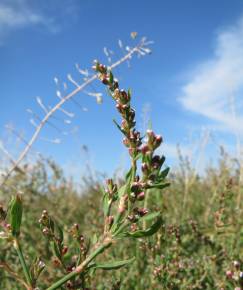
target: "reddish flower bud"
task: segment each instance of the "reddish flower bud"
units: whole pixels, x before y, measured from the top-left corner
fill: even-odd
[[[145,196],[145,192],[140,192],[137,196],[138,201],[139,200],[143,200]]]
[[[11,225],[9,224],[5,224],[5,228],[8,230],[11,230]]]
[[[144,174],[147,175],[149,172],[149,168],[147,164],[146,163],[142,163],[141,169]]]
[[[118,207],[118,211],[120,214],[124,213],[125,209],[125,207],[120,206]]]
[[[159,145],[161,144],[163,140],[161,135],[156,135],[156,139],[155,137],[157,145],[157,146],[161,146]]]
[[[137,209],[137,212],[141,217],[147,214],[148,212],[149,211],[145,208],[141,208]]]
[[[112,225],[114,221],[114,217],[113,216],[109,216],[108,219],[108,224],[111,225]]]
[[[131,186],[131,191],[136,192],[137,192],[141,189],[139,188],[141,187],[139,182],[133,182]]]
[[[137,230],[137,224],[136,223],[132,223],[130,227],[131,231],[133,232]]]
[[[44,228],[42,231],[43,234],[47,236],[48,234],[49,236],[49,229],[48,228]]]
[[[235,267],[236,268],[238,269],[240,266],[240,262],[238,261],[234,261],[233,264]]]
[[[233,276],[233,272],[229,270],[225,272],[227,273],[226,274],[227,278],[231,279]]]
[[[109,81],[107,77],[105,75],[102,79],[102,83],[106,85],[110,82]]]
[[[131,146],[130,145],[129,140],[127,138],[123,138],[123,144],[127,147]]]
[[[140,149],[141,153],[144,155],[149,151],[149,148],[147,144],[143,144]]]
[[[117,109],[121,114],[122,110],[122,105],[119,103],[117,103],[116,106]]]
[[[76,223],[73,225],[76,230],[80,229],[79,228],[79,225]]]
[[[120,98],[120,90],[117,88],[116,88],[113,94],[114,99],[117,100]]]
[[[62,249],[62,255],[65,255],[67,253],[68,249],[67,245],[66,247],[65,245]]]

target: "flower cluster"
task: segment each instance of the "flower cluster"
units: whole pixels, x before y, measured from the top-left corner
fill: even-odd
[[[137,166],[137,162],[140,158],[142,162],[141,168],[143,175],[141,179],[137,174],[133,174],[132,182],[130,190],[129,199],[132,203],[138,200],[143,200],[147,189],[155,187],[161,189],[168,185],[163,182],[168,173],[169,168],[167,168],[161,172],[161,168],[165,161],[165,157],[154,154],[155,150],[160,146],[163,140],[161,136],[156,134],[151,130],[147,130],[146,135],[146,142],[142,143],[143,139],[140,132],[136,130],[135,111],[131,106],[130,102],[131,100],[131,90],[126,91],[119,88],[119,84],[117,79],[115,79],[110,69],[96,61],[93,68],[98,74],[99,79],[107,86],[112,97],[116,103],[116,107],[122,118],[121,125],[115,122],[117,126],[124,135],[123,144],[128,148],[132,163],[133,168],[135,173]],[[112,193],[114,197],[117,190],[117,187],[111,188],[114,184],[110,184],[109,195],[110,197]]]

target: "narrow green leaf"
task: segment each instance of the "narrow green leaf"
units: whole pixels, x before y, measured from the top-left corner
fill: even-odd
[[[113,121],[117,127],[121,132],[121,133],[125,135],[124,131],[122,130],[120,125],[117,123],[115,119],[113,119]]]
[[[168,166],[167,168],[163,170],[160,174],[160,179],[164,179],[168,174],[170,169]]]
[[[155,223],[151,225],[148,229],[144,230],[140,230],[133,232],[125,232],[123,235],[126,237],[138,238],[147,237],[152,235],[157,232],[160,228],[162,224],[162,219],[160,216]]]
[[[61,259],[61,255],[60,250],[56,242],[54,241],[52,241],[51,244],[53,251],[55,255],[58,259]]]
[[[120,199],[126,192],[127,188],[127,184],[125,184],[122,186],[121,187],[118,191],[118,198]]]
[[[165,183],[161,182],[163,183],[157,183],[147,186],[148,189],[155,188],[159,189],[163,189],[169,186],[171,184],[169,183]]]
[[[118,269],[127,265],[131,263],[135,260],[135,257],[132,258],[127,260],[119,261],[109,262],[105,263],[95,264],[92,266],[96,269],[111,270],[113,270]]]
[[[139,221],[148,221],[152,220],[161,215],[161,213],[159,212],[153,212],[148,214],[147,214],[139,219]]]
[[[22,218],[22,210],[23,212],[22,204],[22,200],[20,196],[21,195],[17,195],[13,197],[12,198],[9,205],[10,222],[12,233],[12,234],[14,237],[18,237],[20,233],[20,230]]]
[[[135,161],[136,161],[140,159],[142,159],[143,155],[142,153],[138,153],[135,159]]]
[[[63,231],[60,225],[55,222],[55,225],[59,239],[60,239],[61,243],[63,242],[64,234],[63,236]]]
[[[109,82],[112,83],[113,83],[114,77],[111,71],[109,73]]]
[[[103,207],[104,215],[107,216],[108,215],[109,207],[109,199],[107,194],[106,193],[103,197]]]
[[[125,178],[127,182],[131,177],[133,169],[132,166],[128,172],[127,171]]]
[[[129,88],[127,92],[129,99],[130,101],[131,97],[131,89]]]

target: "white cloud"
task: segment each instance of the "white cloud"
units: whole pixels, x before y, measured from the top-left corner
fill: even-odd
[[[243,112],[239,113],[243,103],[243,17],[236,24],[218,33],[215,47],[213,55],[210,59],[204,61],[198,65],[187,84],[182,87],[182,96],[178,99],[186,109],[199,114],[211,120],[217,127],[229,132],[232,131],[242,134],[243,132]],[[233,103],[236,104],[237,117],[235,119],[232,113]]]
[[[41,25],[47,27],[52,30],[54,29],[53,22],[51,18],[45,16],[41,13],[34,10],[31,6],[27,0],[10,0],[6,1],[2,1],[0,4],[0,42],[2,42],[5,37],[10,33],[16,30],[25,28],[26,27],[36,25]]]

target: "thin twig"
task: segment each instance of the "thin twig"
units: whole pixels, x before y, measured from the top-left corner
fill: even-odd
[[[29,289],[29,286],[19,277],[17,273],[12,270],[7,263],[3,262],[0,262],[0,268],[2,268],[6,271],[13,277],[18,281],[27,289]]]

